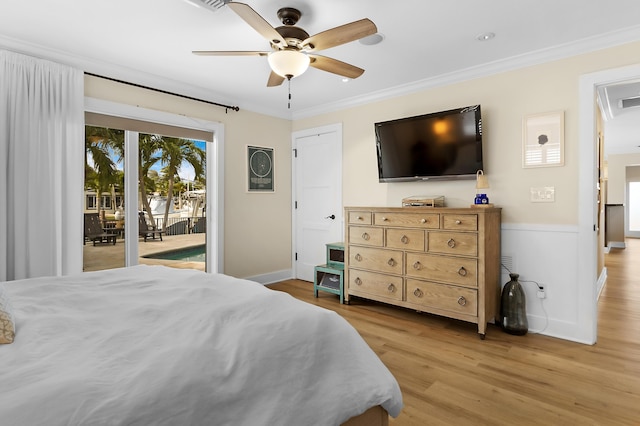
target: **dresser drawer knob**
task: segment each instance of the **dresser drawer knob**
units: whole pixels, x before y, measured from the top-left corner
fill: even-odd
[[[388,263],[389,266],[393,267],[397,265],[397,262],[392,258],[390,258],[387,263]]]
[[[386,222],[387,220],[388,222],[388,218],[384,217],[382,217],[381,220]]]
[[[356,215],[355,220],[361,220],[364,219],[360,216],[357,216]]]
[[[401,239],[401,242],[404,244],[408,244],[409,240],[409,238],[405,235],[403,235]]]
[[[456,244],[455,240],[451,238],[447,241],[447,245],[451,248],[453,248],[457,245]]]
[[[361,237],[362,237],[363,240],[368,241],[370,239],[370,235],[368,233],[364,232]]]
[[[464,267],[460,267],[459,271],[458,269],[458,274],[463,277],[467,275],[468,272],[467,271]]]
[[[416,288],[413,293],[414,295],[415,296],[419,298],[423,297],[424,293],[418,288]]]
[[[395,292],[396,288],[394,284],[392,283],[391,282],[388,286],[388,291],[392,293]]]
[[[459,225],[463,222],[462,221],[458,219],[458,220],[455,221],[455,224]]]
[[[355,260],[359,262],[362,261],[362,257],[359,253],[354,256]]]
[[[465,306],[467,301],[466,300],[463,296],[460,296],[457,301],[457,303],[461,306]]]
[[[421,270],[422,268],[422,264],[418,261],[417,261],[413,264],[413,268],[416,270]]]
[[[428,220],[424,218],[423,218],[419,221],[423,224],[424,224],[428,222]]]
[[[358,277],[356,277],[355,281],[354,279],[355,284],[359,286],[362,285],[362,280]]]

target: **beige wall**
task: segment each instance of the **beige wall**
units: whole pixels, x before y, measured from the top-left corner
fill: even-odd
[[[224,270],[226,274],[242,277],[250,277],[291,268],[291,157],[290,142],[291,122],[246,111],[224,113],[225,109],[204,103],[181,98],[89,76],[85,78],[85,95],[90,97],[217,122],[224,123],[225,141],[224,151],[225,161],[224,212],[225,218]],[[245,172],[246,144],[275,148],[275,181],[276,191],[272,193],[247,193]]]
[[[581,74],[632,64],[640,59],[640,42],[570,58],[494,75],[349,109],[298,120],[293,123],[294,131],[340,122],[344,130],[343,199],[345,205],[378,205],[399,206],[402,198],[411,195],[445,195],[447,206],[466,206],[472,203],[475,192],[474,181],[401,183],[378,183],[373,126],[375,122],[481,103],[483,119],[485,168],[491,187],[487,192],[492,202],[503,208],[503,221],[507,223],[574,225],[578,224],[578,126],[579,78]],[[565,111],[565,166],[523,169],[521,165],[522,123],[523,116],[560,110]],[[529,201],[530,187],[554,186],[556,195],[555,203],[533,203]]]

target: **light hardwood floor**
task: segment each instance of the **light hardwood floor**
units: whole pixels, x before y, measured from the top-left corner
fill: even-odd
[[[478,339],[476,325],[386,306],[358,299],[350,305],[340,305],[336,295],[320,292],[318,299],[314,298],[312,284],[304,281],[290,280],[268,286],[303,300],[338,312],[354,326],[396,377],[403,393],[404,408],[399,417],[390,421],[391,426],[411,425],[640,425],[640,240],[629,239],[626,249],[614,249],[606,257],[608,280],[599,302],[598,342],[593,346],[570,342],[541,335],[512,336],[503,332],[496,326],[490,326],[484,341]]]

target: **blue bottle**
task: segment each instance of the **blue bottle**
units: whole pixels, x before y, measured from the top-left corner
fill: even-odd
[[[474,204],[489,204],[489,200],[486,194],[477,194],[474,200]]]

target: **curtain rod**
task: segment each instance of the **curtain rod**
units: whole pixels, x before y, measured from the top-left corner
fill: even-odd
[[[201,102],[220,107],[225,108],[227,114],[228,110],[239,111],[239,107],[227,105],[205,100],[167,91],[142,85],[121,80],[92,73],[88,72],[84,72],[85,75],[96,77],[132,86],[149,90],[161,93],[196,101]]]

